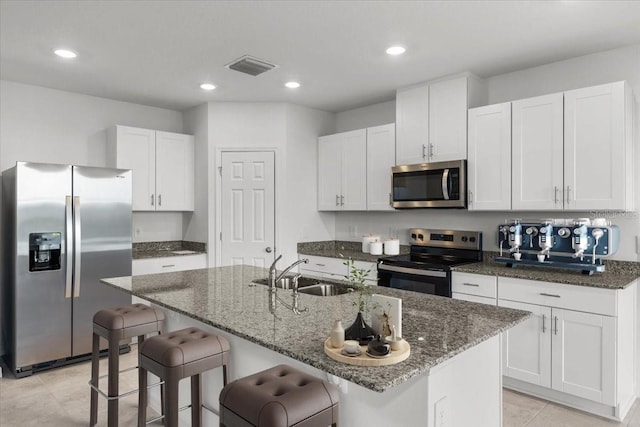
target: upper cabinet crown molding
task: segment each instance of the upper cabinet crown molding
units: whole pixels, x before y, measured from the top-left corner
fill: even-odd
[[[118,125],[108,129],[107,159],[109,166],[132,170],[133,201],[132,210],[137,211],[193,211],[195,194],[195,145],[194,136]]]
[[[396,161],[397,165],[467,159],[467,111],[469,107],[482,104],[486,97],[483,81],[474,76],[466,73],[456,77],[442,79],[423,84],[400,89],[396,92]]]

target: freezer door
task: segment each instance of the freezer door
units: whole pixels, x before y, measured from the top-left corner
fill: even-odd
[[[13,328],[14,332],[13,358],[16,370],[43,362],[64,358],[71,355],[71,272],[67,262],[70,248],[67,234],[72,231],[66,226],[72,219],[66,215],[71,213],[66,204],[72,194],[71,167],[62,165],[50,165],[20,162],[16,165],[15,184],[15,195],[11,198],[15,203],[15,218],[14,222],[16,247],[10,250],[15,251],[14,310]],[[37,235],[46,236],[60,236],[59,265],[55,265],[50,269],[37,269],[35,265],[44,265],[49,255],[42,251],[38,252],[31,249],[35,243]],[[35,256],[39,257],[39,264],[30,258]]]
[[[73,308],[73,336],[72,355],[77,356],[91,352],[92,323],[93,315],[100,309],[131,303],[131,296],[99,282],[101,278],[131,275],[132,255],[132,190],[131,171],[127,170],[110,169],[73,166],[73,192],[75,243],[76,250],[74,263],[75,267],[72,304]]]

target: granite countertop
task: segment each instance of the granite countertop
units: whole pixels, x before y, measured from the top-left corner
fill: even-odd
[[[529,266],[506,267],[506,265],[494,261],[495,253],[485,253],[483,262],[470,264],[454,267],[454,271],[511,278],[515,278],[567,284],[610,289],[623,289],[640,277],[640,263],[636,262],[614,261],[604,261],[605,267],[605,272],[597,272],[590,276],[584,275],[579,271]]]
[[[333,258],[350,258],[357,261],[363,261],[377,263],[378,259],[384,255],[373,255],[362,252],[362,242],[338,241],[319,241],[317,242],[308,242],[298,243],[297,248],[297,253],[300,254]],[[400,254],[409,253],[409,245],[400,245]]]
[[[251,283],[255,279],[268,277],[268,269],[244,265],[223,267],[129,277],[103,279],[102,282],[159,305],[240,337],[377,392],[382,392],[415,376],[427,373],[430,369],[461,352],[502,332],[531,316],[528,312],[386,288],[376,288],[375,293],[403,298],[403,336],[411,344],[411,356],[399,364],[382,367],[363,367],[344,364],[329,358],[324,352],[323,346],[335,319],[341,319],[346,329],[357,316],[354,305],[359,295],[353,293],[329,297],[299,294],[300,309],[310,308],[299,316],[278,303],[275,315],[269,313],[268,286]],[[291,303],[292,291],[278,289],[278,296],[286,302]]]
[[[206,243],[183,241],[162,241],[160,242],[147,242],[133,243],[132,252],[132,258],[135,259],[162,258],[162,257],[181,256],[195,255],[199,254],[206,253]]]

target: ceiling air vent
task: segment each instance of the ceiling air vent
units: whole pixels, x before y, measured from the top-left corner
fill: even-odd
[[[257,76],[265,72],[278,67],[275,65],[251,56],[246,55],[225,66],[232,70],[233,70],[254,76]]]

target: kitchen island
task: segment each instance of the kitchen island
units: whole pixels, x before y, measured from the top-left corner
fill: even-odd
[[[340,319],[346,327],[355,319],[357,294],[346,294],[328,297],[299,294],[300,309],[309,308],[299,316],[280,304],[273,315],[269,309],[268,288],[253,281],[267,276],[268,271],[263,268],[242,265],[130,277],[103,279],[103,283],[115,287],[166,309],[168,331],[189,326],[197,326],[222,335],[230,341],[232,350],[231,378],[239,378],[281,363],[286,363],[339,385],[341,390],[340,422],[344,426],[436,426],[436,416],[452,426],[498,426],[501,421],[500,332],[507,330],[530,316],[529,312],[488,306],[428,295],[383,288],[376,289],[376,293],[403,298],[403,335],[411,346],[411,357],[399,364],[381,367],[359,367],[337,362],[325,355],[323,345],[335,319]],[[222,374],[214,371],[205,376],[205,405],[217,408]],[[291,291],[278,290],[278,296],[286,302],[291,303]],[[188,398],[188,384],[184,383],[180,398]],[[205,411],[207,425],[215,423],[215,419]]]

